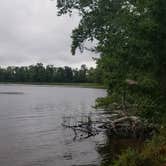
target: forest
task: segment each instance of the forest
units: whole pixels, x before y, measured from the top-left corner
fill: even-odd
[[[80,69],[77,68],[75,69],[72,68],[67,66],[63,67],[56,67],[52,65],[49,65],[45,66],[41,63],[37,63],[36,65],[24,66],[20,67],[14,66],[10,66],[6,68],[0,68],[0,82],[27,83],[53,83],[102,83],[102,77],[99,70],[92,67],[88,69],[85,65],[81,65]]]
[[[145,141],[142,149],[129,149],[118,155],[115,160],[109,162],[107,165],[114,166],[164,166],[166,163],[166,27],[166,0],[57,0],[58,15],[60,16],[66,14],[72,15],[73,11],[78,11],[79,15],[81,19],[78,26],[72,32],[72,41],[71,50],[72,54],[77,54],[77,51],[92,50],[90,51],[100,53],[100,58],[97,62],[97,69],[101,71],[103,76],[103,81],[107,88],[107,97],[98,99],[97,102],[99,107],[104,107],[111,111],[110,106],[117,105],[120,107],[123,105],[127,114],[131,114],[140,118],[144,122],[148,123],[156,127],[157,131],[153,136]],[[91,41],[95,47],[87,48],[85,42]]]

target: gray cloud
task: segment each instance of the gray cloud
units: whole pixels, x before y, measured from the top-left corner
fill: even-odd
[[[71,40],[70,38],[72,29],[78,25],[79,19],[77,15],[70,17],[68,15],[59,17],[57,16],[56,3],[55,1],[45,0],[1,0],[0,3],[0,66],[17,65],[26,65],[33,64],[39,62],[46,64],[53,64],[57,66],[63,66],[67,65],[75,67],[85,63],[89,66],[94,66],[95,63],[92,59],[92,53],[86,52],[83,54],[77,53],[77,56],[71,56],[70,50]]]

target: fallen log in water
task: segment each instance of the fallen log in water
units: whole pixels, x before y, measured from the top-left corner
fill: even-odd
[[[97,114],[91,114],[87,116],[83,116],[78,118],[74,117],[64,117],[63,120],[62,124],[65,128],[69,128],[73,130],[75,135],[75,139],[79,134],[79,133],[83,133],[80,135],[84,138],[87,138],[95,135],[101,132],[106,132],[111,136],[115,137],[134,138],[139,138],[144,139],[153,135],[153,134],[156,130],[154,126],[149,124],[145,124],[139,117],[125,114],[122,110],[118,110],[110,112],[110,114],[103,114],[103,116],[100,113],[98,117]]]

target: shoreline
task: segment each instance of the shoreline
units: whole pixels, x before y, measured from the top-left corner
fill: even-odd
[[[88,88],[102,89],[106,89],[106,87],[104,85],[96,83],[56,83],[40,82],[0,82],[0,85],[39,85],[54,86],[60,86],[73,87]]]

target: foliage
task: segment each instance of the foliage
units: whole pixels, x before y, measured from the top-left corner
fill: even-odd
[[[135,106],[136,114],[149,121],[160,125],[165,124],[166,114],[166,43],[166,33],[165,29],[166,23],[166,0],[84,0],[57,0],[57,6],[59,10],[59,15],[68,13],[71,14],[73,10],[78,10],[81,17],[78,27],[73,30],[72,37],[73,40],[71,48],[71,52],[75,54],[78,47],[82,51],[86,49],[85,44],[86,41],[92,41],[97,44],[91,50],[100,53],[100,58],[97,63],[98,65],[98,69],[102,71],[103,81],[106,84],[108,92],[108,97],[99,99],[97,101],[97,106],[109,106],[114,103],[121,104],[123,100],[127,106]],[[149,165],[153,166],[164,165],[166,153],[165,152],[166,136],[160,135],[146,145],[142,152],[138,153],[137,151],[129,150],[121,155],[118,161],[113,165],[118,166],[140,166]]]
[[[158,121],[165,111],[166,87],[166,33],[165,29],[166,21],[166,0],[110,0],[112,1],[104,0],[57,0],[57,6],[59,10],[59,15],[68,13],[71,14],[73,10],[78,10],[81,17],[81,20],[77,28],[73,29],[72,38],[73,40],[71,48],[72,53],[75,54],[78,47],[82,51],[86,49],[85,44],[86,41],[91,41],[97,43],[95,47],[90,50],[99,52],[101,57],[98,61],[98,69],[102,71],[103,79],[107,87],[109,98],[114,98],[109,101],[119,100],[124,92],[127,94],[126,100],[129,104],[138,105],[139,115],[140,115],[156,123],[162,120]],[[131,84],[127,84],[125,80],[132,80],[138,83],[134,86]]]
[[[114,166],[129,166],[130,163],[130,166],[136,166],[141,163],[139,162],[141,161],[140,159],[139,152],[138,154],[135,150],[129,149],[119,157],[119,161],[118,159],[114,164]]]
[[[36,65],[24,66],[20,67],[14,66],[12,67],[10,66],[6,68],[0,68],[0,82],[40,82],[40,83],[44,82],[51,83],[55,82],[60,83],[101,83],[100,75],[99,77],[97,74],[97,69],[93,68],[88,69],[86,66],[87,65],[82,65],[80,69],[71,69],[73,68],[67,66],[63,67],[55,67],[52,65],[47,65],[46,67],[41,63],[37,63]]]
[[[162,128],[164,129],[161,129],[160,134],[156,136],[150,141],[146,142],[144,146],[140,152],[137,152],[139,151],[129,149],[121,154],[119,157],[119,159],[114,162],[113,166],[148,166],[146,165],[153,166],[164,166],[165,163],[166,165],[166,128]]]

